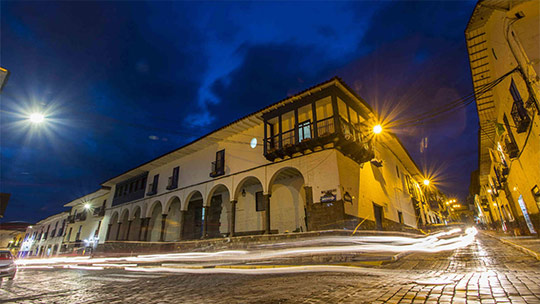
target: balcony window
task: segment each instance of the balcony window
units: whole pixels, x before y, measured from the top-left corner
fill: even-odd
[[[339,115],[340,117],[347,122],[349,122],[348,112],[347,108],[348,108],[344,101],[339,98],[337,98],[337,100]]]
[[[530,123],[530,118],[528,114],[526,109],[524,108],[524,104],[520,94],[512,78],[510,89],[510,93],[514,101],[511,112],[511,115],[516,126],[517,133],[522,133],[526,131]]]
[[[517,131],[515,132],[520,133],[526,132],[531,121],[526,109],[525,110],[524,105],[522,101],[514,101],[511,112],[511,115],[516,126]]]
[[[155,195],[157,193],[159,178],[159,174],[155,174],[157,175],[154,175],[153,181],[154,182],[149,185],[149,193],[148,191],[147,195]]]
[[[310,120],[308,120],[298,124],[299,143],[306,139],[311,139],[311,124]]]
[[[216,152],[216,159],[212,164],[211,168],[210,177],[215,177],[220,176],[225,174],[225,167],[224,163],[225,159],[225,150],[221,150]]]
[[[334,133],[335,133],[334,121],[333,117],[330,117],[323,120],[319,120],[317,123],[317,129],[319,137],[323,137],[328,136]]]
[[[519,149],[516,142],[514,137],[507,117],[505,113],[503,116],[503,121],[505,125],[507,132],[506,136],[504,136],[505,150],[505,151],[508,155],[510,158],[514,158],[518,156],[519,154]]]
[[[322,148],[337,148],[345,155],[360,163],[366,162],[373,157],[372,147],[369,142],[364,142],[360,131],[361,117],[358,113],[361,109],[357,102],[334,88],[330,88],[277,108],[263,114],[265,126],[264,154],[268,160],[273,161],[277,158],[291,157],[295,154]]]
[[[177,167],[173,168],[172,176],[170,176],[168,181],[167,190],[176,189],[178,186],[179,168],[180,167]]]

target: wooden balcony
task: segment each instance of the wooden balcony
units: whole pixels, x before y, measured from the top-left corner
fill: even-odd
[[[273,161],[280,158],[291,157],[296,153],[303,153],[323,148],[330,143],[344,154],[359,163],[367,162],[372,159],[374,155],[371,143],[363,134],[358,127],[351,124],[340,118],[336,119],[332,116],[316,122],[315,123],[309,122],[295,128],[265,139],[265,156],[268,160]],[[336,129],[336,120],[339,127]]]

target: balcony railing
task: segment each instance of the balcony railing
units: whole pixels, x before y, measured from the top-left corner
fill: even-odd
[[[518,148],[516,143],[507,139],[505,139],[505,147],[504,149],[507,155],[511,158],[516,158],[519,154],[519,148]]]
[[[334,143],[342,152],[356,161],[361,163],[367,161],[373,157],[371,144],[362,134],[358,127],[340,118],[339,123],[340,127],[336,129],[334,116],[314,122],[306,122],[299,125],[294,129],[285,131],[281,134],[274,135],[265,139],[266,158],[272,161],[277,158],[282,158],[286,156],[291,156],[295,153],[313,149],[318,146],[324,146],[330,143]]]
[[[149,190],[147,194],[148,196],[153,195],[155,195],[157,193],[157,189],[156,188],[158,187],[154,187],[154,185],[155,184],[151,183],[148,188],[149,188]]]
[[[178,187],[178,183],[175,177],[173,176],[172,176],[168,178],[168,183],[166,189],[169,190],[176,189]]]
[[[515,132],[519,133],[522,133],[526,131],[531,121],[526,109],[525,109],[522,100],[517,100],[519,101],[514,101],[511,112],[511,115],[516,126],[517,131]]]
[[[317,122],[317,131],[318,137],[325,137],[335,133],[334,121],[333,117],[330,117],[325,119]]]
[[[226,174],[225,173],[224,168],[224,161],[220,160],[216,160],[211,163],[211,168],[210,177],[215,177]]]
[[[75,221],[85,221],[87,216],[86,212],[80,212],[82,213],[77,213],[75,216]]]

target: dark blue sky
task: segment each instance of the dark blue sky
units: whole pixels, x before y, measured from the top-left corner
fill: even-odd
[[[463,31],[476,2],[303,2],[154,2],[1,2],[0,65],[11,71],[10,79],[0,96],[1,192],[13,193],[4,220],[36,221],[62,210],[65,203],[97,189],[100,182],[182,145],[231,121],[337,75],[343,79],[386,118],[403,119],[415,114],[436,108],[472,91]],[[477,167],[477,116],[474,105],[420,126],[395,130],[420,166],[437,173],[440,186],[449,194],[465,199],[471,171]],[[24,120],[24,114],[34,110],[47,112],[50,120],[44,128],[32,128]],[[422,138],[427,138],[427,149],[420,152]]]

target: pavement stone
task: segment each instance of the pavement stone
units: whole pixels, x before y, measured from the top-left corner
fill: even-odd
[[[122,270],[109,270],[97,271],[60,269],[44,270],[21,270],[14,281],[3,281],[0,290],[0,302],[9,303],[247,303],[442,303],[540,303],[540,261],[489,236],[479,235],[475,243],[467,247],[445,252],[410,254],[395,262],[371,268],[373,273],[369,275],[345,273],[319,273],[278,275],[186,274],[126,272]]]

